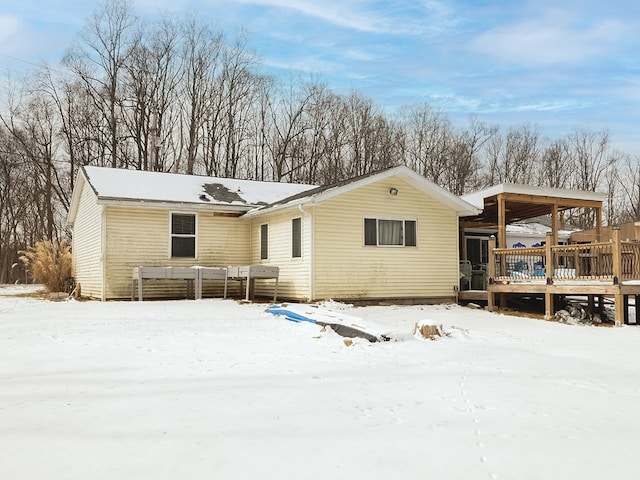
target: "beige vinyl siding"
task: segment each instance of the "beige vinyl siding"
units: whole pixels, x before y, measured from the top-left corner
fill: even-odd
[[[212,212],[191,212],[187,209],[178,210],[109,206],[106,210],[106,234],[107,298],[125,298],[130,296],[131,288],[131,273],[134,266],[222,266],[246,264],[249,258],[249,229],[245,222],[241,222],[237,217],[232,217],[216,215]],[[170,258],[170,216],[171,212],[188,213],[196,213],[196,258]],[[176,280],[160,282],[145,281],[145,296],[181,297],[186,294],[187,281]],[[214,285],[217,294],[219,288]]]
[[[280,268],[279,279],[278,296],[284,299],[305,301],[310,299],[311,232],[312,218],[310,214],[301,212],[297,209],[284,213],[274,214],[252,220],[251,234],[252,250],[251,264],[260,264],[277,266]],[[301,218],[302,240],[302,258],[292,258],[292,218]],[[260,226],[266,223],[269,227],[268,259],[260,260]],[[270,279],[262,281],[257,281],[256,290],[257,295],[271,296],[273,291],[273,283]]]
[[[454,288],[458,283],[458,220],[457,213],[397,178],[389,178],[330,199],[315,208],[315,264],[314,299],[338,298],[345,299],[376,298],[455,298]],[[417,247],[381,247],[364,245],[364,217],[376,218],[417,220]],[[398,188],[398,196],[391,196],[388,192],[391,187]]]
[[[85,182],[81,192],[78,209],[78,213],[73,226],[72,246],[73,266],[73,275],[75,280],[81,287],[81,294],[88,297],[101,298],[103,277],[102,262],[102,207],[97,204],[97,199],[91,187]]]

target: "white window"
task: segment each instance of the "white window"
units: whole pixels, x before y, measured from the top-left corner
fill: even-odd
[[[196,214],[172,213],[171,216],[171,258],[196,258]]]
[[[268,259],[268,224],[262,224],[260,227],[260,259],[264,260]]]
[[[300,217],[292,219],[292,258],[298,258],[302,257],[302,226],[301,219]]]
[[[370,246],[417,246],[417,220],[364,218],[364,244]]]

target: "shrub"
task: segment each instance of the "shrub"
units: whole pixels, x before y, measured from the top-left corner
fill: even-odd
[[[19,252],[23,255],[19,258],[24,264],[26,269],[35,283],[41,283],[45,285],[50,292],[64,292],[70,283],[72,258],[70,245],[65,238],[59,242],[54,242],[50,240],[44,240],[37,242],[35,246],[31,246],[25,251]]]

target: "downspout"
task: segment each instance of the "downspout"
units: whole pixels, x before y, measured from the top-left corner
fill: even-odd
[[[101,205],[101,244],[100,248],[101,254],[101,272],[102,276],[101,289],[101,301],[106,301],[106,283],[107,279],[106,270],[107,263],[106,252],[106,234],[107,224],[106,207]]]
[[[315,218],[309,211],[305,211],[301,203],[298,206],[300,212],[306,216],[311,216],[310,229],[310,243],[310,259],[309,266],[310,264],[309,295],[309,301],[313,301],[315,297],[315,270],[314,229],[314,222]]]

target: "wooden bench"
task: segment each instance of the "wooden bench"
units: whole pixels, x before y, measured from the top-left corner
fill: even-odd
[[[203,280],[224,280],[224,294],[223,298],[227,298],[227,287],[228,283],[227,268],[211,267],[194,267],[198,272],[198,277],[196,283],[196,299],[202,299]]]
[[[224,280],[224,298],[227,298],[228,278],[240,281],[242,290],[242,282],[246,281],[246,300],[250,301],[250,292],[255,288],[255,279],[275,279],[274,296],[272,301],[276,302],[277,296],[279,272],[279,267],[256,265],[249,266],[231,266],[226,268],[197,266],[191,267],[151,267],[139,266],[132,269],[131,301],[135,300],[137,287],[137,296],[139,301],[143,301],[143,279],[179,279],[188,281],[187,290],[187,296],[193,295],[195,299],[202,299],[203,280]]]
[[[275,279],[273,302],[276,302],[277,296],[279,273],[279,267],[260,265],[253,265],[249,266],[231,266],[227,268],[227,276],[231,279],[240,281],[242,290],[242,282],[246,281],[246,295],[245,300],[250,301],[250,292],[254,290],[255,283],[255,279]]]
[[[194,284],[198,285],[198,272],[196,268],[188,267],[149,267],[139,266],[133,268],[132,277],[131,300],[135,300],[136,282],[137,284],[138,301],[143,301],[143,280],[148,279],[179,279],[188,281],[187,288],[187,294],[189,297],[192,291],[195,299],[196,294],[194,288]]]

